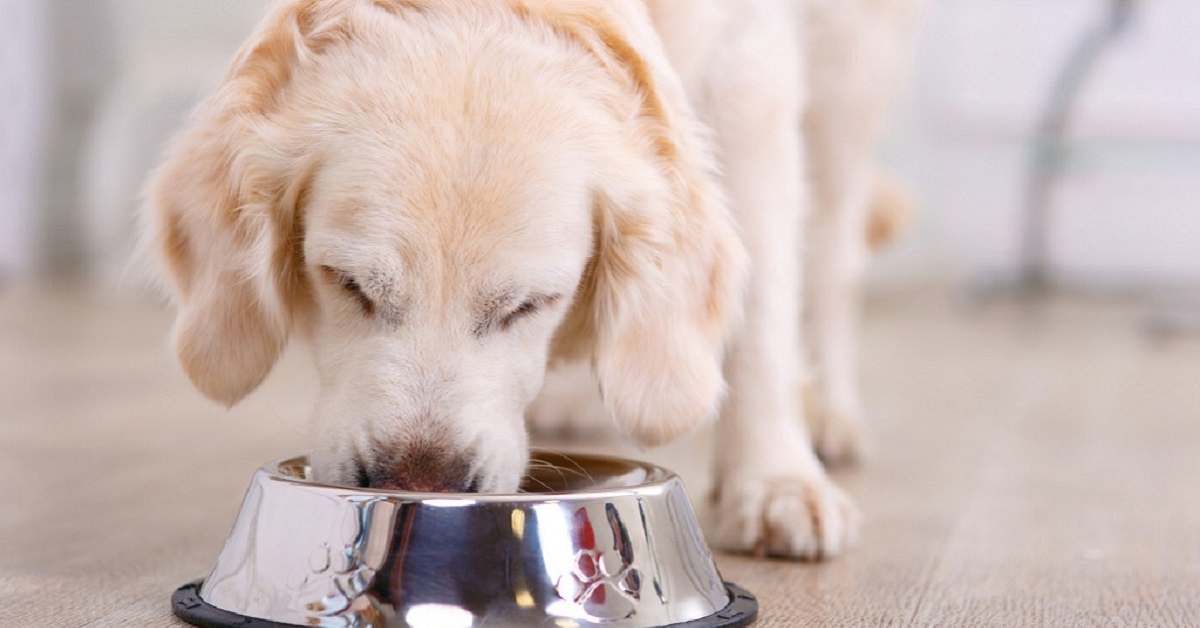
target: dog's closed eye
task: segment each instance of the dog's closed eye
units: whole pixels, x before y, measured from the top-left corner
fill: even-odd
[[[505,332],[524,319],[529,318],[560,300],[563,295],[556,294],[534,294],[530,295],[510,309],[506,305],[517,301],[506,297],[496,299],[486,310],[484,314],[475,327],[475,336],[482,337],[493,332]]]
[[[356,279],[348,273],[329,266],[320,266],[321,273],[331,282],[338,284],[348,295],[356,301],[365,316],[373,316],[375,309],[374,302],[364,291]]]
[[[503,331],[508,329],[516,322],[535,313],[558,300],[562,295],[555,294],[553,295],[535,295],[531,296],[521,303],[514,309],[502,317],[499,321],[498,328]]]

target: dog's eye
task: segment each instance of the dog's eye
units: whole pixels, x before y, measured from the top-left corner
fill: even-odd
[[[539,303],[532,299],[524,302],[500,321],[500,325],[501,329],[507,329],[515,322],[521,318],[537,311],[539,307]]]
[[[516,322],[537,312],[546,306],[558,300],[561,295],[535,295],[525,300],[516,308],[502,318],[499,323],[500,330],[507,330]]]
[[[329,266],[321,266],[321,270],[331,282],[336,283],[356,301],[367,316],[371,316],[374,312],[374,302],[366,295],[357,281],[351,276],[344,272]]]

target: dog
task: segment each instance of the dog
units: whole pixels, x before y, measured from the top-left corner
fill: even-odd
[[[862,270],[872,165],[869,153],[892,64],[881,61],[901,46],[875,46],[873,30],[902,33],[901,16],[915,0],[286,0],[275,5],[233,61],[214,93],[197,107],[148,183],[144,213],[147,241],[157,254],[178,309],[172,342],[183,369],[202,394],[231,406],[257,387],[294,334],[312,342],[319,381],[311,462],[317,480],[412,491],[515,492],[529,458],[525,412],[542,389],[548,365],[586,364],[604,410],[628,438],[646,447],[665,443],[718,416],[714,543],[726,549],[802,558],[837,556],[854,540],[859,514],[817,459],[848,460],[862,453],[861,409],[853,376],[854,285]],[[805,412],[803,388],[811,388],[812,409]],[[866,91],[866,106],[845,110]]]

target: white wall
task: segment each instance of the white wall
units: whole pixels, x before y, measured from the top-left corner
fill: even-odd
[[[0,277],[30,277],[38,274],[81,270],[103,281],[117,281],[125,276],[133,240],[137,192],[165,137],[178,126],[184,113],[218,77],[224,65],[267,6],[267,0],[0,0]]]
[[[0,277],[25,275],[34,267],[36,255],[37,209],[40,205],[47,119],[45,115],[48,93],[46,7],[42,0],[6,0],[0,4]]]
[[[926,211],[909,240],[881,260],[875,271],[881,281],[941,274],[961,276],[1014,267],[1030,154],[1030,136],[1055,76],[1077,38],[1108,8],[1108,0],[943,0],[935,6],[920,37],[915,85],[883,152],[884,159],[917,181],[922,191]],[[1051,234],[1052,258],[1062,277],[1116,283],[1183,277],[1200,281],[1200,40],[1200,8],[1194,0],[1143,0],[1127,34],[1103,56],[1081,93],[1071,134],[1075,141],[1067,173],[1054,195]]]
[[[213,87],[240,43],[245,40],[268,4],[263,0],[108,0],[114,31],[116,69],[113,79],[97,95],[95,114],[80,145],[82,164],[79,180],[81,217],[89,273],[99,281],[137,283],[146,270],[131,266],[138,195],[149,169],[157,163],[162,143],[178,128],[186,112]]]

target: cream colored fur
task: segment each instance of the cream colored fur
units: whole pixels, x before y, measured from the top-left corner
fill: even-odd
[[[523,414],[538,393],[549,359],[590,363],[606,410],[628,436],[648,446],[667,441],[720,412],[716,542],[726,547],[807,558],[842,552],[854,535],[856,511],[826,476],[811,447],[796,386],[806,374],[800,264],[808,193],[802,119],[811,88],[808,4],[776,0],[682,2],[621,0],[294,0],[278,3],[233,62],[218,90],[199,107],[150,181],[145,212],[148,238],[160,255],[179,308],[174,340],[181,364],[202,393],[230,405],[257,387],[293,333],[312,339],[321,380],[312,459],[319,479],[354,483],[418,447],[470,464],[471,489],[515,491],[528,456]],[[827,392],[815,423],[826,436],[857,420],[857,407],[840,406],[845,362],[816,353],[818,390]]]

